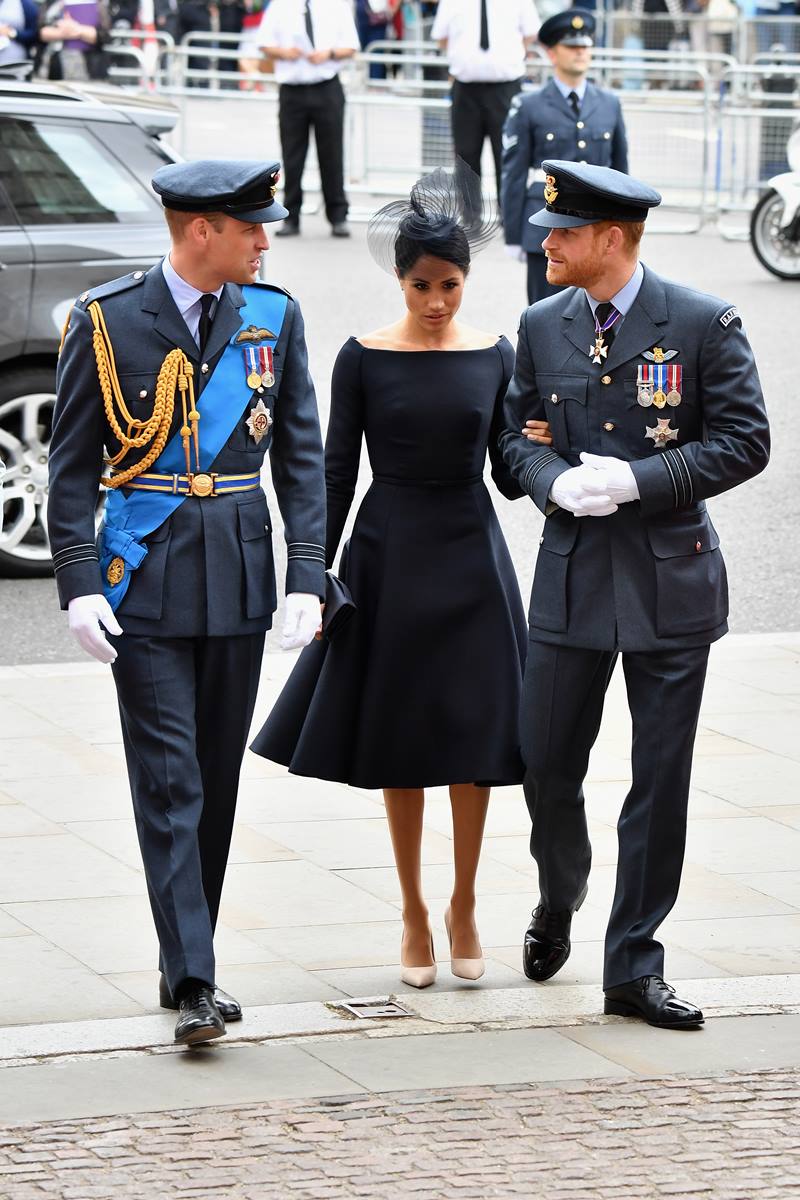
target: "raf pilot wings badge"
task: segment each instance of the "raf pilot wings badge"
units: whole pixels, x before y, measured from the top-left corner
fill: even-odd
[[[276,335],[268,329],[251,324],[239,332],[234,340],[234,344],[240,345],[248,342],[256,344],[267,339],[276,340]]]

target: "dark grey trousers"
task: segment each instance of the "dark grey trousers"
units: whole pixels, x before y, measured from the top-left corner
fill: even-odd
[[[696,648],[621,655],[633,725],[632,782],[618,821],[619,850],[616,889],[605,941],[604,987],[609,988],[649,974],[663,975],[664,951],[653,935],[673,907],[678,893],[684,854],[692,756],[709,652],[708,645]],[[616,662],[616,653],[547,644],[530,640],[523,689],[521,716],[522,755],[526,768],[524,791],[532,821],[531,852],[537,863],[542,903],[551,911],[572,910],[590,874],[591,854],[584,804],[583,783],[588,770],[590,751],[599,731],[605,694]]]
[[[160,946],[160,965],[172,993],[189,976],[215,984],[213,940],[234,820],[240,769],[256,698],[265,634],[259,633],[225,638],[155,638],[127,634],[114,640],[119,655],[113,666],[136,823],[150,901]]]

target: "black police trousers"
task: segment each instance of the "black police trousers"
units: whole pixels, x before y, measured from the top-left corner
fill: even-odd
[[[215,984],[214,933],[232,833],[241,764],[256,698],[265,634],[257,633],[233,637],[163,638],[125,634],[113,640],[119,656],[113,666],[137,831],[150,901],[160,947],[159,965],[173,994],[184,979],[191,977]]]
[[[618,821],[619,851],[615,895],[605,940],[604,989],[648,975],[663,975],[664,951],[653,935],[673,907],[678,893],[684,855],[692,757],[709,651],[709,646],[621,655],[633,728],[632,782]],[[583,783],[588,769],[590,751],[599,732],[605,694],[618,654],[529,641],[521,710],[521,745],[525,767],[524,792],[532,822],[531,852],[538,865],[541,901],[550,912],[572,911],[589,877],[591,854],[584,803]]]
[[[502,131],[512,99],[520,91],[522,79],[491,83],[454,81],[452,89],[451,123],[455,154],[462,159],[480,176],[482,151],[485,138],[489,138],[495,165],[497,198],[501,193],[502,147]]]
[[[344,188],[343,150],[345,98],[341,80],[337,76],[327,81],[306,85],[281,85],[279,91],[279,125],[283,162],[284,204],[289,213],[289,222],[299,222],[303,199],[302,178],[308,150],[310,130],[314,129],[317,158],[327,219],[332,225],[346,221],[348,204]]]

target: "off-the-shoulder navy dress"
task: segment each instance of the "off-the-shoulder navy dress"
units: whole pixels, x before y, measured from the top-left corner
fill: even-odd
[[[510,499],[522,495],[503,463],[497,447],[503,397],[513,370],[514,351],[505,337],[489,348],[465,351],[400,352],[366,348],[352,337],[339,352],[333,373],[331,414],[325,450],[328,510],[326,560],[332,564],[355,492],[362,440],[365,436],[374,479],[359,509],[349,543],[345,578],[359,611],[331,642],[315,642],[305,649],[251,749],[296,773],[368,788],[422,787],[455,783],[511,784],[522,780],[518,732],[518,712],[527,633],[517,579],[482,475],[488,449],[495,485]]]

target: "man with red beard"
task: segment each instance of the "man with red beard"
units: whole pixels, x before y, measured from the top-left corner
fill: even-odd
[[[663,1028],[695,1028],[704,1015],[663,981],[664,948],[653,936],[677,899],[684,852],[691,763],[710,644],[727,632],[728,601],[725,568],[705,501],[760,473],[768,462],[769,429],[753,355],[735,306],[663,279],[639,263],[638,249],[648,211],[662,199],[651,187],[611,168],[546,160],[545,208],[529,219],[546,230],[547,279],[566,288],[524,311],[500,444],[515,477],[547,517],[539,549],[529,614],[529,643],[521,713],[524,790],[532,821],[531,849],[539,869],[540,899],[525,937],[524,970],[538,983],[553,977],[569,957],[571,919],[586,897],[591,858],[582,790],[590,752],[599,730],[607,684],[621,654],[633,726],[632,783],[618,820],[619,850],[616,891],[604,946],[605,1013],[638,1017]],[[530,440],[532,418],[550,422],[551,448]]]

